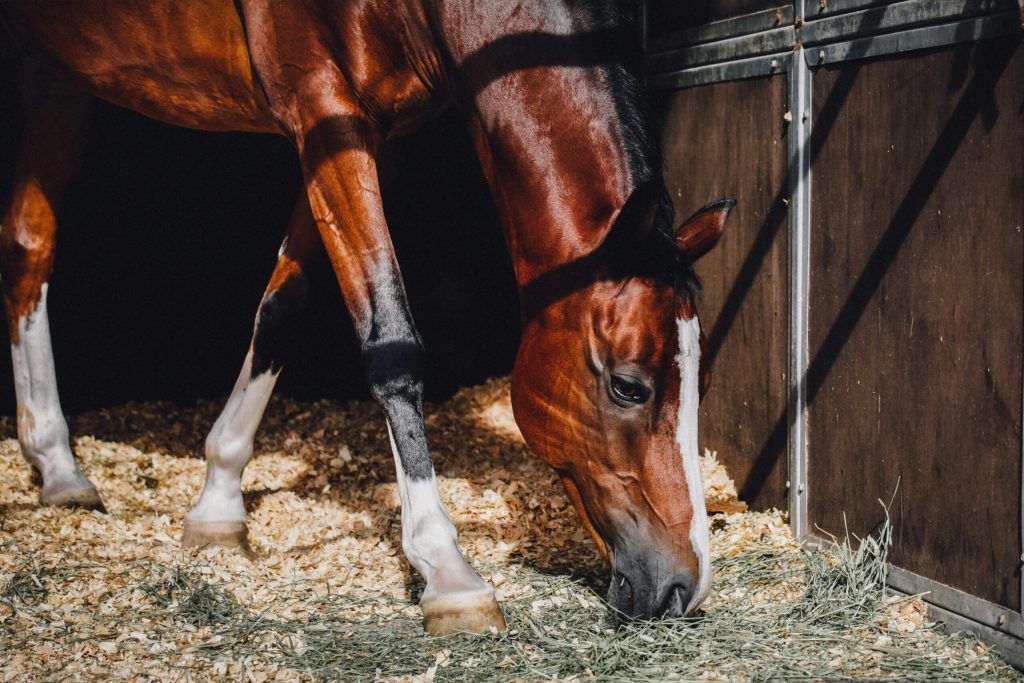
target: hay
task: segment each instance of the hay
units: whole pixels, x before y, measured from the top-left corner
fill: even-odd
[[[222,550],[183,551],[177,542],[182,518],[201,487],[204,462],[196,457],[220,404],[207,402],[185,410],[166,405],[130,405],[73,419],[76,451],[104,495],[110,514],[41,508],[13,436],[12,420],[0,425],[0,569],[0,680],[182,680],[433,680],[664,679],[755,680],[842,677],[906,679],[1021,680],[1002,660],[970,635],[947,635],[927,619],[921,600],[889,596],[883,589],[886,537],[813,555],[795,546],[781,513],[729,513],[713,517],[712,549],[717,581],[702,613],[695,618],[612,629],[602,598],[605,569],[551,472],[527,452],[511,418],[505,381],[494,381],[426,411],[441,488],[470,561],[498,589],[511,629],[497,636],[424,637],[415,601],[422,586],[401,555],[397,496],[386,432],[374,405],[272,401],[244,482],[257,560]],[[710,507],[735,505],[735,489],[710,453],[703,463]]]

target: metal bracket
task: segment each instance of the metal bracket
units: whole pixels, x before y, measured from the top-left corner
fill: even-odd
[[[901,568],[890,565],[888,583],[892,588],[907,594],[927,594],[922,597],[926,602],[955,613],[965,618],[1019,639],[1024,639],[1024,617],[1018,612]]]

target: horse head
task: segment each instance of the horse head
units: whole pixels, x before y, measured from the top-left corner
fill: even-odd
[[[511,386],[515,416],[529,446],[557,471],[577,512],[611,567],[609,600],[623,618],[678,617],[691,612],[705,597],[711,584],[708,525],[700,473],[697,440],[698,403],[709,370],[701,365],[702,335],[696,308],[699,287],[691,265],[718,242],[733,200],[711,203],[672,231],[662,193],[645,186],[633,192],[601,247],[591,255],[523,289],[526,322]]]

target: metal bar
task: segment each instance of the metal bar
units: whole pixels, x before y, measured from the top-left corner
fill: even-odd
[[[801,540],[807,533],[807,436],[806,373],[808,365],[808,315],[810,215],[810,195],[811,73],[801,49],[794,53],[794,63],[789,72],[789,112],[791,116],[788,133],[789,221],[789,383],[787,404],[790,525],[796,538]]]
[[[975,633],[987,642],[993,645],[1011,665],[1020,670],[1024,670],[1024,642],[1018,639],[978,623],[970,619],[932,604],[928,604],[929,616],[934,620],[944,622],[950,631],[968,630]]]
[[[678,49],[649,55],[646,63],[648,72],[660,72],[683,69],[712,63],[721,62],[780,52],[788,50],[795,44],[795,32],[792,25],[780,28],[692,47]]]
[[[890,566],[888,584],[898,591],[909,594],[918,594],[927,593],[921,597],[927,602],[983,625],[989,628],[1024,640],[1024,619],[1018,612],[898,567]]]
[[[881,7],[805,22],[801,27],[800,40],[805,47],[838,40],[845,40],[864,35],[890,32],[953,19],[960,19],[973,15],[1014,10],[1015,0],[929,0],[925,2],[918,0],[906,0]]]
[[[677,72],[711,64],[743,61],[766,55],[774,56],[793,47],[798,41],[805,47],[816,46],[816,50],[806,50],[811,66],[840,61],[891,54],[1021,33],[1020,14],[1016,0],[905,0],[881,7],[805,22],[798,28],[790,25],[701,44],[657,51],[647,57],[647,73]],[[813,0],[796,0],[791,8],[786,8],[786,15],[793,15],[815,5]],[[666,47],[673,36],[662,36],[653,39],[659,49]],[[952,21],[965,15],[991,12],[998,8],[1006,9],[997,13]],[[710,73],[744,73],[740,70],[724,70]],[[920,27],[932,22],[947,22]],[[739,19],[716,23],[727,24]],[[879,32],[883,35],[868,35]]]
[[[720,82],[768,76],[788,71],[793,61],[793,52],[788,51],[779,54],[762,56],[718,64],[706,65],[685,70],[655,75],[647,78],[648,87],[655,90],[666,90],[680,89]]]
[[[887,585],[894,590],[909,595],[921,595],[922,599],[931,606],[937,607],[990,630],[1018,639],[1024,639],[1024,617],[1018,612],[991,602],[902,568],[889,564]],[[832,547],[834,542],[809,533],[802,539],[803,547],[819,551]]]
[[[1018,11],[1012,11],[957,22],[903,31],[896,33],[862,38],[850,41],[820,46],[804,51],[809,64],[813,66],[864,58],[896,54],[916,50],[938,47],[965,42],[971,42],[1004,35],[1018,35],[1022,33]]]
[[[738,17],[715,21],[707,24],[665,34],[651,38],[649,44],[650,52],[658,52],[755,33],[792,24],[794,16],[792,6],[779,6],[781,7],[756,12]]]

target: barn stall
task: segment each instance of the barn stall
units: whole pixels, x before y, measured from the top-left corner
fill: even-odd
[[[485,384],[427,410],[443,492],[474,565],[497,586],[512,628],[500,637],[430,639],[421,634],[415,599],[422,586],[401,555],[397,501],[386,431],[374,404],[313,401],[345,384],[323,378],[326,351],[291,364],[305,381],[282,388],[307,400],[274,399],[246,479],[256,555],[179,548],[180,522],[202,482],[201,442],[223,401],[194,401],[191,374],[212,394],[229,387],[267,266],[292,196],[271,212],[266,241],[247,257],[204,240],[218,228],[200,207],[194,234],[207,255],[191,264],[195,279],[240,280],[251,290],[204,303],[205,289],[187,293],[189,310],[174,318],[176,338],[205,345],[227,310],[238,328],[211,339],[224,347],[200,355],[147,361],[132,345],[147,333],[155,350],[166,349],[167,328],[121,325],[116,301],[102,307],[108,320],[97,326],[82,286],[73,291],[74,249],[63,253],[64,320],[80,309],[78,325],[56,339],[79,368],[107,362],[107,375],[77,376],[71,366],[60,369],[83,413],[72,421],[76,451],[107,497],[110,513],[41,509],[15,441],[13,419],[0,422],[4,493],[0,510],[0,666],[5,680],[83,678],[284,680],[303,679],[536,680],[560,678],[738,680],[826,676],[993,680],[1015,676],[984,644],[965,636],[946,637],[928,617],[920,598],[884,595],[886,527],[877,528],[894,488],[887,479],[873,491],[854,479],[849,500],[823,500],[820,518],[812,507],[788,510],[797,535],[808,540],[808,519],[844,540],[843,523],[824,516],[848,510],[851,531],[882,533],[859,552],[841,544],[817,555],[802,551],[787,525],[790,471],[789,375],[795,355],[789,341],[799,306],[790,305],[792,207],[810,205],[809,183],[789,187],[792,49],[797,15],[781,7],[777,38],[756,35],[765,27],[758,3],[735,2],[668,11],[650,4],[651,85],[672,99],[666,129],[666,168],[682,214],[716,196],[734,194],[742,201],[726,242],[703,266],[705,323],[716,359],[716,383],[704,406],[702,443],[719,451],[704,461],[710,508],[725,511],[712,518],[717,586],[702,615],[685,622],[611,629],[601,597],[604,569],[551,472],[528,453],[510,420],[506,382]],[[452,267],[456,284],[436,282],[437,263],[422,255],[430,245],[401,246],[421,227],[422,209],[397,209],[409,179],[397,180],[389,214],[410,286],[448,304],[455,290],[507,294],[507,263],[491,251],[491,269],[466,256]],[[690,49],[689,30],[725,18],[694,42],[727,41],[751,31],[777,63],[761,78],[734,71],[723,83],[687,84],[690,63],[657,62],[661,55]],[[497,356],[494,339],[470,337],[479,324],[442,336],[447,323],[424,295],[416,315],[442,369],[428,386],[466,367],[450,338],[480,357]],[[163,141],[204,171],[203,193],[218,187],[200,152],[208,137],[189,133]],[[268,148],[229,137],[215,143],[246,174]],[[502,298],[489,312],[500,349],[508,348],[515,303]],[[891,510],[898,559],[912,499],[899,498],[910,475],[904,475]],[[482,231],[475,224],[433,246],[437,252],[475,249]],[[179,403],[118,404],[112,396],[134,382],[130,395],[173,396]],[[356,353],[340,354],[330,341],[307,339],[348,361],[348,387],[361,382]],[[168,234],[189,223],[180,194],[169,199]],[[139,294],[110,279],[130,315],[145,315]],[[116,377],[121,367],[101,355],[108,348],[127,349],[134,377]],[[256,178],[266,202],[280,177],[294,185],[287,168],[276,177]],[[316,321],[339,317],[340,303],[326,294]],[[843,458],[832,428],[822,438],[830,458]],[[263,209],[243,205],[240,223],[265,220]],[[741,513],[728,473],[757,512]],[[816,475],[810,440],[802,455],[812,484]],[[82,251],[96,233],[66,231]],[[174,135],[132,120],[141,135]],[[464,305],[463,315],[478,322],[479,302]],[[676,137],[672,125],[690,125],[697,133]],[[504,354],[489,372],[505,372],[511,359]],[[166,249],[155,236],[135,248]],[[696,63],[730,68],[731,57]],[[174,262],[165,254],[135,266]],[[187,316],[203,305],[204,319],[190,323]],[[236,206],[215,217],[231,224]],[[446,204],[466,206],[462,192]]]
[[[729,2],[647,3],[648,80],[666,107],[663,141],[667,182],[678,207],[691,207],[721,195],[736,195],[741,208],[723,246],[698,266],[705,282],[704,322],[715,363],[715,389],[702,406],[702,444],[719,451],[743,498],[756,509],[783,507],[796,537],[814,543],[831,535],[868,534],[885,516],[877,500],[892,501],[893,547],[888,584],[897,591],[923,595],[933,613],[955,628],[970,628],[1001,648],[1019,666],[1024,664],[1024,622],[1021,617],[1022,317],[1024,274],[1024,52],[1021,48],[1022,8],[1017,2],[828,0],[784,3],[738,0]]]

